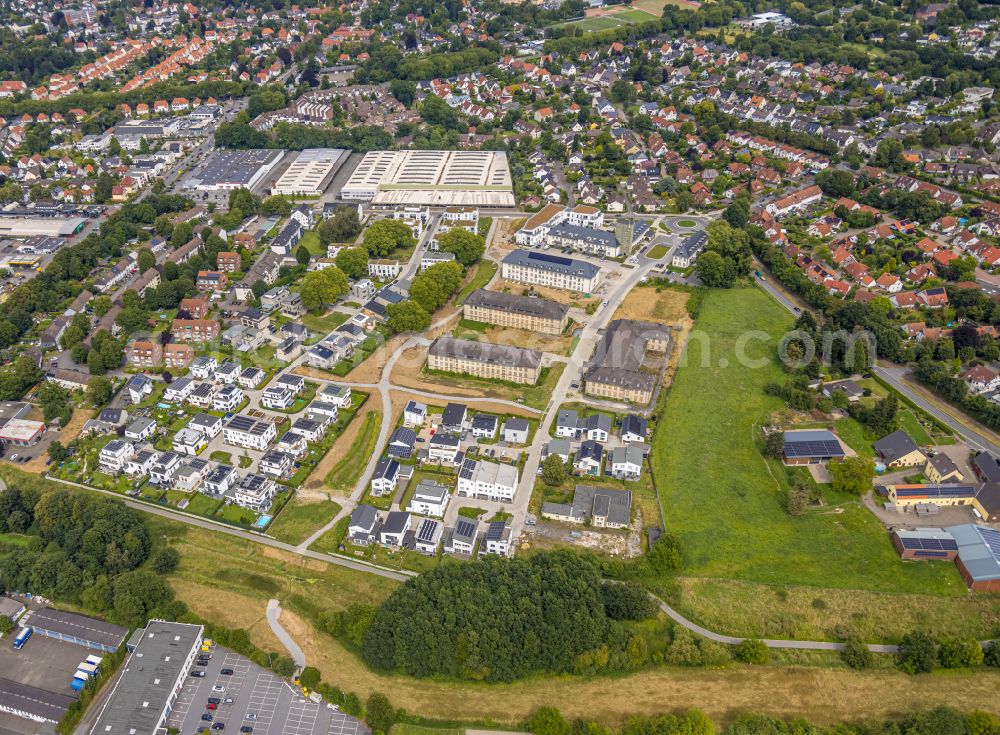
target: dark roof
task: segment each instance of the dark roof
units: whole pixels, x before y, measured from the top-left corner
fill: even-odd
[[[835,434],[826,430],[795,430],[784,432],[783,436],[785,457],[791,459],[818,458],[822,459],[845,456],[845,451]]]
[[[399,466],[395,459],[384,457],[377,464],[374,475],[374,479],[390,479],[396,477],[399,471]]]
[[[597,442],[592,440],[588,440],[581,443],[577,455],[577,460],[589,458],[599,461],[603,453],[603,446]]]
[[[203,626],[155,620],[149,622],[140,641],[126,663],[123,675],[119,678],[92,731],[114,735],[127,735],[131,733],[152,733],[162,724],[159,720],[173,694],[176,683],[184,677],[189,655],[202,640]]]
[[[634,414],[628,414],[622,421],[622,433],[635,433],[644,436],[648,433],[648,422],[643,418]]]
[[[905,456],[918,449],[917,445],[904,430],[900,429],[873,443],[873,447],[878,455],[885,461],[890,463],[900,458]]]
[[[381,530],[383,534],[388,533],[401,533],[409,526],[410,514],[404,511],[391,511],[387,516]]]
[[[372,505],[362,504],[357,506],[351,515],[349,525],[356,526],[369,529],[373,528],[378,519],[378,515],[377,511]]]
[[[448,403],[445,408],[442,414],[442,424],[446,426],[457,426],[464,422],[467,412],[467,408],[464,404],[454,403]]]
[[[0,677],[0,708],[8,711],[12,710],[27,713],[33,716],[40,717],[50,722],[57,722],[61,720],[68,708],[76,699],[65,694],[50,692]]]
[[[69,612],[47,608],[30,611],[30,616],[23,619],[22,623],[37,628],[75,637],[103,645],[118,647],[125,639],[129,629],[93,618]]]
[[[466,306],[490,308],[542,318],[560,321],[566,316],[569,307],[554,301],[538,298],[534,298],[513,294],[480,289],[473,292],[464,302]]]
[[[509,264],[525,266],[533,268],[591,279],[595,277],[600,271],[600,267],[586,261],[578,260],[552,255],[519,249],[514,249],[502,261]]]
[[[493,429],[496,427],[498,420],[496,416],[489,414],[477,414],[472,421],[472,429]]]
[[[399,442],[411,447],[414,445],[416,438],[416,433],[411,429],[404,427],[397,427],[393,432],[389,440],[390,443]]]
[[[477,362],[501,365],[509,367],[537,368],[541,365],[542,355],[539,351],[515,347],[511,345],[494,344],[446,337],[439,337],[430,345],[429,354],[437,356],[454,357]]]
[[[975,456],[972,463],[974,468],[978,473],[982,479],[988,482],[1000,482],[1000,464],[995,457],[986,452],[981,452]]]
[[[526,419],[514,417],[516,418],[509,418],[505,423],[505,429],[512,431],[528,431],[530,424]]]

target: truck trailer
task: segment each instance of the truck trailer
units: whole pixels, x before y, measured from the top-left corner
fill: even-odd
[[[13,641],[13,649],[21,649],[26,642],[31,636],[33,632],[33,628],[30,626],[24,626]]]

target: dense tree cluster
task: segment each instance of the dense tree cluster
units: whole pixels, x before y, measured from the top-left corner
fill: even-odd
[[[408,582],[382,604],[363,637],[362,654],[369,664],[383,670],[402,671],[419,678],[440,675],[487,681],[509,681],[537,672],[559,672],[576,670],[580,655],[601,656],[609,669],[627,666],[630,637],[612,614],[632,618],[650,611],[637,601],[634,587],[602,583],[600,567],[591,559],[565,551],[507,560],[492,558],[468,564],[441,566]]]
[[[154,575],[152,580],[136,577],[138,567],[146,560],[150,547],[149,536],[137,513],[119,501],[71,491],[53,491],[44,494],[9,486],[0,496],[0,532],[26,533],[33,538],[28,545],[0,552],[0,588],[29,591],[72,604],[81,604],[96,611],[121,610],[119,620],[131,622],[137,619],[136,606],[141,605],[147,611],[169,601],[169,593],[164,596],[161,577]],[[141,602],[127,598],[141,598]]]
[[[215,135],[216,145],[223,148],[238,149],[263,148],[279,148],[289,150],[300,150],[317,147],[333,147],[359,151],[368,151],[390,148],[393,142],[392,135],[378,127],[364,125],[335,129],[280,122],[276,124],[270,133],[259,131],[250,126],[248,120],[239,118],[231,122],[220,124]]]

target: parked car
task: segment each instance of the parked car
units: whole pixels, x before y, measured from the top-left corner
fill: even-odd
[[[243,726],[239,729],[241,733],[252,733],[254,729],[250,726]]]
[[[225,724],[221,722],[217,722],[212,725],[212,729],[215,730],[219,731],[224,730],[225,726]]]
[[[217,697],[209,697],[207,701],[211,704],[219,704],[221,700]]]
[[[202,671],[196,671],[198,670],[190,672],[190,676],[193,677],[200,678],[204,678],[206,674],[206,672]]]
[[[220,674],[225,675],[231,675],[234,673],[232,668],[223,668],[220,672]]]
[[[213,719],[213,714],[209,712],[206,712],[201,715],[201,720],[204,721],[212,721]]]
[[[223,692],[225,691],[225,687],[217,684],[212,686],[212,690],[216,692]]]
[[[214,710],[218,708],[218,704],[216,703],[211,703],[211,702],[206,705],[206,709],[209,710]]]

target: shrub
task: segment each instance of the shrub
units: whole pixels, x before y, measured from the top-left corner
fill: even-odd
[[[900,643],[897,661],[898,668],[908,674],[928,673],[934,670],[938,664],[938,647],[933,638],[923,631],[915,630],[905,635]]]
[[[845,646],[841,651],[841,658],[850,667],[856,669],[863,669],[870,668],[874,663],[874,654],[863,642],[856,638],[851,638],[845,642]]]
[[[769,660],[770,656],[770,652],[768,648],[761,640],[749,638],[744,640],[736,646],[734,652],[736,659],[742,662],[751,664],[760,665],[766,664]]]

